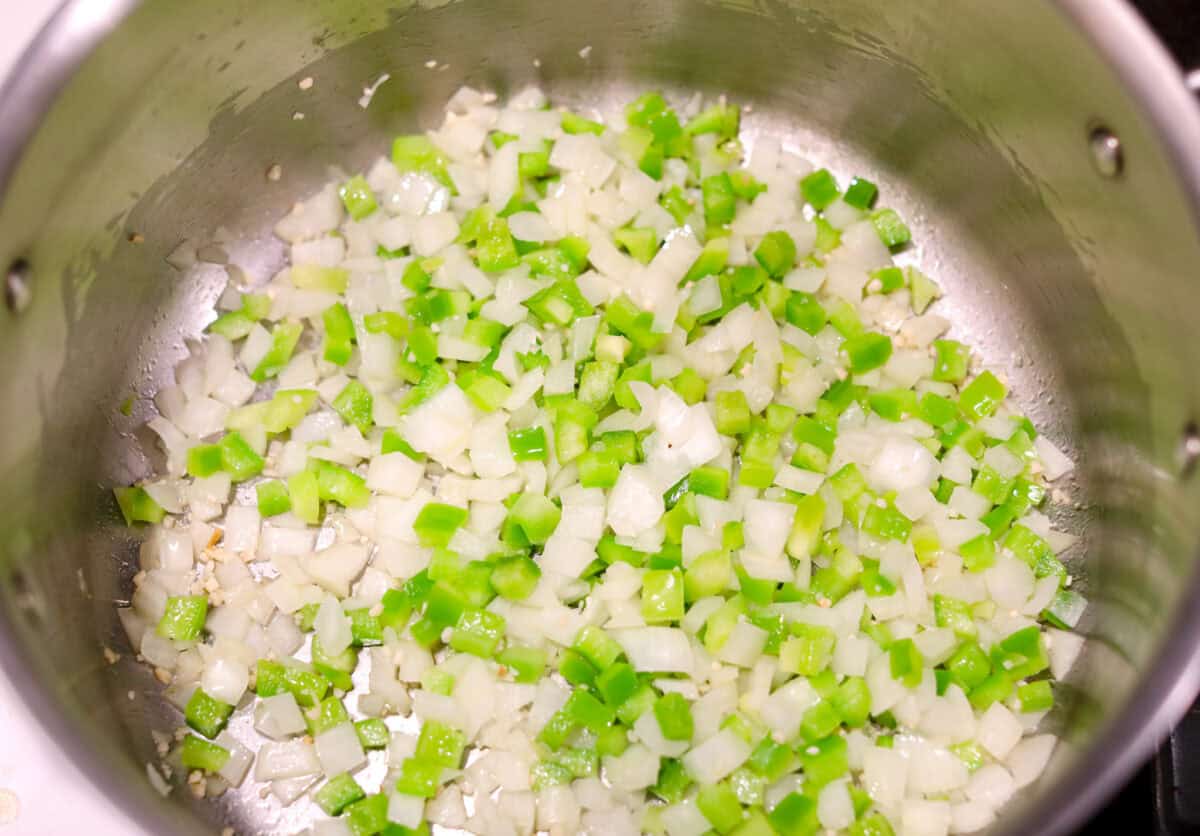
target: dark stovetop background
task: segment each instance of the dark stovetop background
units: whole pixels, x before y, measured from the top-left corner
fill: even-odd
[[[1076,836],[1107,836],[1116,831],[1133,835],[1152,834],[1164,836],[1189,833],[1187,830],[1166,830],[1158,826],[1156,803],[1156,787],[1153,762],[1139,771],[1131,783],[1104,808],[1095,815],[1091,821],[1077,832]]]
[[[1200,66],[1200,0],[1132,0],[1134,4],[1156,31],[1184,68],[1193,69]]]
[[[1193,836],[1200,833],[1200,703],[1199,701],[1158,753],[1106,807],[1078,832],[1075,836],[1105,836],[1114,832],[1160,836]],[[1169,48],[1184,70],[1200,69],[1200,0],[1132,0],[1135,5]]]
[[[1151,761],[1142,768],[1122,791],[1086,825],[1075,836],[1106,836],[1115,832],[1126,833],[1132,836],[1195,836],[1200,833],[1200,702],[1198,702]]]

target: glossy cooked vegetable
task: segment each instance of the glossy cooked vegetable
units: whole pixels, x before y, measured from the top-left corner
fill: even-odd
[[[1084,606],[1056,554],[1071,543],[1038,509],[1071,463],[1010,405],[1003,375],[983,369],[930,305],[941,293],[928,276],[891,258],[913,235],[868,179],[843,180],[762,137],[747,157],[738,139],[739,109],[724,102],[683,112],[648,92],[612,122],[554,110],[532,89],[503,104],[467,88],[456,94],[439,131],[397,138],[390,157],[300,203],[276,228],[291,248],[290,266],[260,288],[227,288],[208,334],[157,400],[167,473],[115,493],[128,524],[149,524],[133,606],[121,612],[135,648],[162,673],[191,730],[178,749],[183,767],[237,785],[249,772],[286,805],[307,793],[322,812],[317,834],[406,834],[437,824],[480,832],[808,834],[827,829],[859,834],[970,832],[987,824],[1015,790],[1037,778],[1055,742],[1037,727],[1081,644],[1072,629]],[[225,729],[240,714],[252,715],[257,740]],[[373,761],[388,764],[383,783],[358,776]]]

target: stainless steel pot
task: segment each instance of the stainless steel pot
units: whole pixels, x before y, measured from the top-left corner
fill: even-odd
[[[137,543],[119,523],[107,488],[148,472],[138,428],[225,278],[221,267],[205,263],[181,272],[164,260],[182,241],[221,241],[232,262],[265,277],[284,255],[269,233],[271,221],[327,177],[327,165],[364,165],[398,131],[429,124],[448,95],[463,82],[504,92],[535,82],[569,103],[601,105],[647,86],[728,94],[754,106],[749,128],[786,129],[818,158],[879,179],[916,227],[922,260],[950,292],[943,306],[960,333],[1014,380],[1024,407],[1056,437],[1070,439],[1083,468],[1071,492],[1081,507],[1062,522],[1087,532],[1070,569],[1093,602],[1083,626],[1092,638],[1052,724],[1067,738],[1044,780],[1003,817],[1004,833],[1060,833],[1077,823],[1126,778],[1197,692],[1200,630],[1200,487],[1190,477],[1200,438],[1190,421],[1199,415],[1200,301],[1200,116],[1164,50],[1122,0],[1011,0],[995,4],[950,0],[687,0],[535,3],[516,0],[205,0],[76,0],[68,3],[23,59],[0,100],[0,267],[10,264],[0,328],[0,658],[49,733],[149,833],[293,831],[299,823],[249,790],[228,794],[217,804],[155,796],[142,776],[154,749],[148,731],[178,724],[153,678],[129,656],[106,665],[101,648],[124,648],[112,605],[128,596]],[[363,86],[390,72],[367,110],[357,105]],[[129,417],[117,408],[131,394],[137,397]]]

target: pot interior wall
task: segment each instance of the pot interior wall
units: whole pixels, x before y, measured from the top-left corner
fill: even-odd
[[[387,148],[392,134],[433,125],[443,101],[463,82],[504,93],[537,83],[562,102],[606,112],[646,87],[720,94],[750,106],[748,131],[786,131],[794,146],[837,172],[872,177],[915,228],[916,260],[948,291],[940,311],[1013,382],[1020,403],[1052,437],[1071,446],[1082,463],[1080,479],[1064,487],[1079,507],[1061,514],[1064,526],[1089,535],[1071,554],[1076,583],[1094,602],[1084,624],[1093,639],[1050,721],[1081,749],[1115,724],[1181,608],[1193,570],[1196,492],[1173,479],[1179,432],[1198,403],[1194,375],[1179,358],[1200,356],[1200,342],[1186,315],[1198,292],[1187,271],[1200,260],[1188,205],[1160,146],[1110,72],[1051,5],[1033,0],[979,5],[937,0],[881,6],[868,0],[559,3],[471,2],[393,4],[363,0],[212,0],[187,4],[150,3],[132,13],[65,90],[22,160],[0,207],[0,258],[28,258],[34,301],[22,315],[0,317],[0,353],[9,365],[0,387],[0,601],[13,638],[11,666],[27,666],[30,697],[58,737],[90,764],[97,780],[132,797],[152,832],[217,824],[292,833],[305,811],[284,810],[245,787],[210,805],[179,791],[165,802],[143,787],[144,764],[156,757],[148,729],[170,730],[179,723],[156,681],[129,654],[111,605],[129,598],[137,538],[120,525],[108,488],[145,475],[154,467],[153,444],[140,426],[153,412],[151,397],[200,331],[226,277],[223,267],[204,263],[182,272],[165,261],[181,242],[221,241],[232,263],[265,280],[282,263],[283,247],[269,235],[273,220],[328,178],[331,166],[362,168]],[[1125,174],[1107,181],[1092,168],[1086,138],[1097,119],[1113,127],[1125,142]],[[383,72],[391,74],[365,110],[357,99]],[[1083,776],[1068,748],[1051,771]],[[104,663],[104,645],[124,653],[115,666]],[[132,415],[117,408],[133,394]]]

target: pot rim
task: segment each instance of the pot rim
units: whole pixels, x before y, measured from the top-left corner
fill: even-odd
[[[1053,792],[1041,797],[1008,832],[1030,832],[1022,824],[1039,825],[1045,834],[1071,833],[1123,787],[1158,747],[1197,698],[1200,686],[1200,607],[1182,605],[1165,634],[1152,667],[1147,670],[1130,701],[1102,735],[1086,744],[1090,754],[1062,775]],[[1109,63],[1165,149],[1191,206],[1192,226],[1200,234],[1200,107],[1185,82],[1185,74],[1141,15],[1125,0],[1056,0],[1058,6]],[[1200,594],[1200,566],[1196,566],[1186,582],[1189,591],[1180,602]]]
[[[1128,780],[1191,705],[1200,688],[1200,607],[1182,607],[1166,635],[1155,661],[1127,706],[1102,735],[1086,744],[1104,757],[1083,758],[1060,777],[1055,788],[1017,816],[1003,822],[1002,830],[1014,833],[1064,834],[1078,827]],[[1108,62],[1163,146],[1188,196],[1194,226],[1200,234],[1200,108],[1184,82],[1184,74],[1143,18],[1124,0],[1051,0]],[[22,53],[0,87],[0,198],[41,122],[78,69],[113,31],[141,4],[142,0],[65,0]],[[21,701],[59,749],[119,811],[147,833],[177,832],[181,822],[158,805],[137,802],[136,794],[94,747],[87,746],[79,724],[57,704],[18,686]],[[36,678],[25,648],[13,638],[12,619],[0,600],[0,667],[15,684]],[[1191,594],[1200,598],[1200,563],[1188,583]]]

